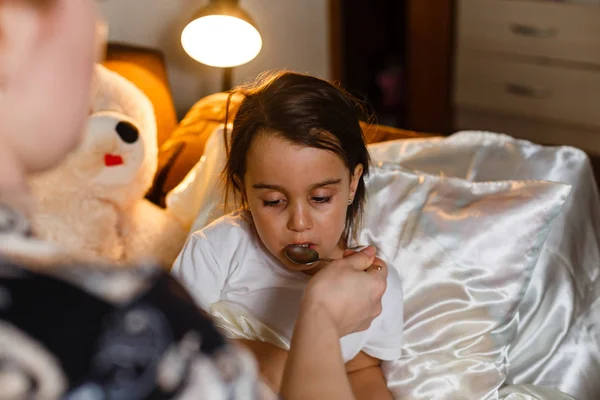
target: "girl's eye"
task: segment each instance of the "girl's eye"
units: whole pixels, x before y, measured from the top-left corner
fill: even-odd
[[[332,199],[332,196],[327,196],[325,197],[313,197],[312,200],[317,203],[330,203]]]
[[[284,202],[281,200],[273,200],[271,201],[263,200],[263,206],[268,207],[276,207],[282,204]]]

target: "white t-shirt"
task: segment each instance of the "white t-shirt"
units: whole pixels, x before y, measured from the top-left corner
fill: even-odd
[[[201,230],[191,235],[174,264],[172,272],[184,285],[203,309],[209,312],[211,303],[225,302],[239,306],[290,342],[299,308],[299,303],[310,276],[298,271],[288,270],[265,248],[253,227],[243,218],[241,213],[233,213],[220,218]],[[403,323],[403,309],[401,281],[396,269],[389,267],[387,288],[382,300],[382,313],[373,322],[368,330],[347,335],[340,340],[343,357],[346,362],[354,358],[361,350],[373,357],[383,360],[397,359],[401,355]]]

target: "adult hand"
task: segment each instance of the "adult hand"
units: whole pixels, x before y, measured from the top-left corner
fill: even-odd
[[[306,289],[300,311],[301,315],[309,315],[320,309],[324,310],[331,319],[339,337],[367,329],[375,318],[380,314],[382,309],[381,300],[386,289],[387,273],[387,266],[382,260],[376,257],[376,251],[374,247],[370,246],[359,252],[350,250],[346,251],[343,258],[333,261],[311,279]]]

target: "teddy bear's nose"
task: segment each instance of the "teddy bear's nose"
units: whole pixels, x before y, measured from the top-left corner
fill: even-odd
[[[120,138],[125,142],[130,144],[134,143],[138,140],[139,136],[138,130],[135,126],[130,123],[125,121],[121,121],[116,125],[116,130]]]

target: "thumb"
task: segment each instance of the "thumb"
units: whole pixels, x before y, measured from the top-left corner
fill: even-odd
[[[359,252],[351,250],[347,250],[344,254],[344,258],[349,264],[352,268],[358,271],[362,271],[366,270],[370,266],[371,266],[375,259],[376,250],[373,246],[369,246]]]

